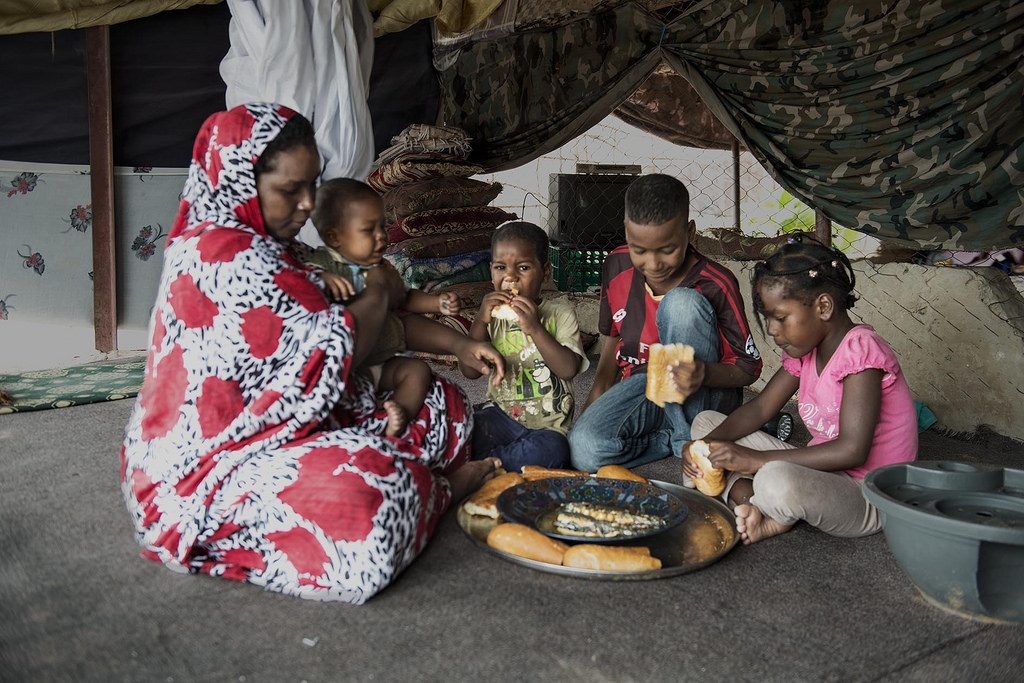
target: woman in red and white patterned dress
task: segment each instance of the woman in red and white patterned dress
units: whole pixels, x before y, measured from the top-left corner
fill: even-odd
[[[393,271],[371,270],[365,295],[347,307],[327,302],[320,278],[288,255],[286,245],[311,212],[320,164],[309,122],[284,106],[252,103],[210,116],[198,134],[178,216],[168,239],[160,288],[153,314],[146,378],[128,425],[121,456],[122,489],[146,556],[178,571],[208,573],[307,598],[362,603],[390,583],[424,548],[446,506],[493,474],[495,462],[468,462],[472,416],[466,397],[458,387],[436,378],[420,413],[400,438],[383,437],[386,415],[378,406],[371,382],[349,371],[373,344],[396,290]]]

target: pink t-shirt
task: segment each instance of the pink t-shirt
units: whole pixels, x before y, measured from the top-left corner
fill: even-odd
[[[849,331],[819,375],[816,369],[817,349],[799,359],[792,358],[782,352],[782,364],[786,371],[799,379],[799,410],[801,418],[811,435],[810,446],[836,439],[839,435],[839,416],[843,393],[843,378],[869,369],[881,369],[884,373],[881,383],[881,405],[870,452],[864,465],[845,471],[851,476],[862,479],[870,470],[886,465],[915,460],[917,456],[918,438],[916,410],[905,378],[893,350],[869,325],[858,325]]]

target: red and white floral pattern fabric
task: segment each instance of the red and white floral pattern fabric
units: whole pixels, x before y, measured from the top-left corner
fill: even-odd
[[[431,387],[423,409],[401,439],[383,437],[384,420],[368,380],[349,373],[355,332],[349,312],[325,299],[317,276],[289,257],[283,245],[265,234],[252,165],[294,112],[278,105],[250,104],[210,116],[199,133],[177,220],[170,232],[160,288],[153,315],[145,381],[127,427],[121,460],[122,489],[146,556],[179,571],[203,572],[313,599],[361,603],[389,584],[422,550],[451,497],[443,476],[467,460],[472,417],[464,393],[440,379]]]

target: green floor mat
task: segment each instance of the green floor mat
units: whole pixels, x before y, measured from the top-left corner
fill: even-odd
[[[41,370],[10,374],[0,374],[0,388],[14,400],[13,405],[0,405],[0,414],[57,408],[132,397],[137,394],[143,381],[145,366],[145,358],[129,359],[122,358],[67,368]]]

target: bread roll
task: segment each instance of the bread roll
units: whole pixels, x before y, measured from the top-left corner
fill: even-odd
[[[497,520],[499,516],[496,505],[496,500],[501,493],[512,486],[525,482],[524,478],[516,473],[507,473],[495,477],[486,482],[464,502],[464,509],[470,514],[490,517]]]
[[[715,468],[709,460],[710,449],[708,444],[701,440],[692,441],[689,447],[690,458],[701,473],[701,477],[694,479],[694,483],[697,489],[706,495],[714,497],[718,496],[724,491],[726,483],[724,470]]]
[[[640,572],[657,570],[661,568],[662,564],[658,558],[651,557],[649,549],[644,547],[605,546],[593,544],[582,544],[571,547],[564,555],[562,562],[563,566],[585,569],[625,572]]]
[[[554,539],[550,538],[531,528],[521,524],[505,523],[494,527],[488,535],[486,541],[488,545],[498,550],[522,557],[542,562],[558,565],[562,564],[562,558],[568,549],[567,545]]]
[[[491,315],[492,319],[497,319],[511,321],[518,321],[518,315],[514,309],[508,304],[503,304],[492,308]],[[518,289],[514,287],[510,287],[510,295],[514,297],[518,295]]]
[[[676,363],[694,363],[694,348],[684,344],[674,344],[664,345],[656,343],[649,347],[647,374],[646,393],[646,398],[662,408],[667,403],[683,403],[688,396],[679,391],[669,368]]]
[[[586,473],[574,470],[562,469],[551,469],[538,466],[526,465],[522,467],[522,475],[526,481],[533,481],[543,479],[565,477],[580,477],[587,476]]]
[[[619,465],[607,465],[598,469],[596,473],[596,477],[635,481],[644,484],[650,484],[649,480],[638,474],[626,468]]]

